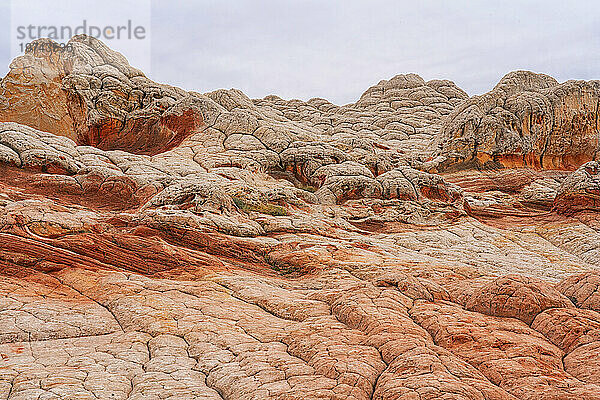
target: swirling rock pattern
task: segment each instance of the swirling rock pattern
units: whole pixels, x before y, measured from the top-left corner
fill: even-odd
[[[591,161],[584,164],[577,170],[566,178],[560,187],[554,200],[554,207],[557,212],[570,213],[586,210],[600,210],[600,162]]]
[[[0,246],[0,399],[356,399],[427,399],[488,400],[600,398],[599,352],[600,342],[600,225],[594,198],[597,171],[591,139],[595,82],[559,84],[550,77],[520,72],[509,74],[490,94],[471,99],[450,81],[425,81],[416,75],[400,75],[369,88],[356,103],[339,107],[322,99],[284,100],[274,96],[254,100],[233,89],[200,94],[154,83],[99,41],[81,36],[72,39],[72,54],[28,53],[14,61],[0,91]],[[576,144],[560,150],[560,140]],[[536,143],[547,143],[542,157]]]

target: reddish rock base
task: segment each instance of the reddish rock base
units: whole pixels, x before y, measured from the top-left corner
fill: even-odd
[[[0,392],[10,398],[99,398],[142,399],[174,394],[187,399],[305,398],[398,399],[423,398],[485,399],[600,399],[597,349],[600,342],[600,308],[594,300],[600,292],[598,273],[567,274],[586,262],[551,237],[562,224],[583,233],[586,225],[568,216],[548,220],[519,217],[502,229],[489,222],[507,217],[477,220],[466,215],[450,222],[420,228],[407,224],[403,230],[373,236],[362,227],[359,231],[332,225],[328,230],[301,224],[297,216],[255,215],[288,228],[271,230],[254,237],[235,236],[191,223],[189,213],[140,209],[140,202],[107,201],[97,192],[64,192],[40,179],[46,176],[4,166],[0,180],[0,289],[4,297],[0,311]],[[550,276],[568,276],[555,287],[553,280],[523,276],[544,273],[544,267]],[[493,271],[480,266],[492,259],[500,269]],[[325,217],[314,209],[309,215],[316,221]],[[527,229],[538,230],[546,239],[527,233]],[[520,273],[495,278],[500,271]],[[463,252],[476,258],[452,257]],[[455,182],[472,182],[455,176]]]

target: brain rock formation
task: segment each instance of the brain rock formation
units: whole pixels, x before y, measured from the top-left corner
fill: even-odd
[[[598,159],[600,144],[600,116],[598,112],[600,97],[600,82],[570,81],[560,84],[550,76],[523,71],[508,73],[488,94],[476,96],[457,107],[444,125],[440,138],[441,153],[446,157],[449,165],[473,164],[483,167],[522,167],[571,170],[576,169],[585,162]]]
[[[600,400],[600,250],[597,82],[557,82],[548,76],[526,72],[509,73],[490,93],[472,98],[450,81],[426,81],[414,74],[399,75],[369,88],[355,103],[339,106],[322,99],[286,100],[273,96],[252,100],[236,89],[197,93],[155,83],[98,40],[81,35],[71,39],[69,52],[41,45],[14,60],[0,90],[0,399],[95,399],[310,400],[315,399]]]

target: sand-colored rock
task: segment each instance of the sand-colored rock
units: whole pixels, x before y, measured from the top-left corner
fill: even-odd
[[[400,75],[369,88],[356,103],[339,107],[323,99],[284,100],[274,96],[252,100],[236,89],[201,94],[154,83],[99,41],[81,36],[72,39],[73,54],[28,53],[14,61],[0,93],[0,399],[255,399],[504,400],[527,399],[600,399],[598,362],[600,226],[596,207],[581,207],[593,192],[593,162],[582,166],[595,142],[582,143],[592,132],[590,107],[595,100],[595,82],[559,84],[550,77],[519,72],[507,75],[491,94],[471,99],[450,81],[426,81],[414,74]],[[505,169],[447,171],[453,160],[435,148],[442,138],[445,150],[472,152],[472,141],[457,149],[464,137],[448,128],[481,119],[477,137],[498,140],[501,152],[485,147],[474,159],[500,153],[491,165]],[[528,120],[526,99],[537,99],[534,118],[521,128],[521,144],[545,136],[550,142],[540,164],[521,163],[523,152],[506,141],[505,110]],[[505,106],[489,111],[489,99],[506,99]],[[577,145],[561,153],[555,145],[572,139]],[[554,117],[558,129],[545,132],[544,124]],[[567,118],[576,119],[578,129],[566,130]]]
[[[600,340],[600,313],[590,310],[585,310],[573,308],[551,308],[543,312],[536,317],[531,326],[537,331],[540,332],[553,343],[562,349],[566,353],[570,353],[580,346]]]
[[[590,271],[568,277],[561,281],[556,287],[559,291],[572,300],[574,304],[581,308],[594,310],[600,312],[600,274],[595,271]]]
[[[571,374],[582,381],[594,384],[600,384],[598,377],[599,372],[598,367],[600,365],[599,348],[600,346],[598,341],[593,342],[579,347],[565,357],[564,362],[565,367],[569,372]]]
[[[435,304],[419,301],[410,312],[416,321],[431,333],[436,343],[449,350],[480,370],[490,381],[521,399],[553,399],[566,398],[596,399],[600,395],[599,386],[583,383],[563,370],[561,350],[546,341],[544,337],[520,321],[505,318],[491,317],[468,311],[451,304]]]
[[[454,110],[444,124],[440,139],[441,154],[447,157],[446,166],[463,167],[469,165],[490,168],[504,167],[511,168],[529,167],[539,169],[553,169],[574,170],[587,161],[596,160],[600,144],[598,140],[598,104],[600,96],[600,84],[596,81],[569,81],[560,84],[550,76],[525,71],[517,71],[507,74],[489,93],[469,99]]]

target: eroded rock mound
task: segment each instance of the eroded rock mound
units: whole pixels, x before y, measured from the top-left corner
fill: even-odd
[[[46,172],[64,172],[68,175],[86,175],[86,183],[75,177],[81,188],[109,186],[106,181],[117,181],[117,187],[127,186],[126,198],[143,186],[149,192],[162,190],[172,177],[164,163],[178,164],[185,160],[178,173],[189,177],[198,172],[224,168],[266,172],[276,177],[284,178],[303,190],[318,193],[300,195],[311,202],[333,204],[363,198],[398,198],[417,201],[429,198],[451,203],[459,197],[458,192],[448,189],[442,178],[413,169],[422,166],[422,161],[404,153],[414,138],[422,139],[419,158],[425,159],[425,150],[433,137],[433,128],[465,95],[450,82],[426,82],[416,75],[402,76],[383,82],[367,91],[355,105],[344,107],[319,107],[324,118],[335,119],[337,128],[332,130],[309,120],[299,120],[294,114],[282,113],[273,99],[254,102],[238,90],[220,90],[204,95],[154,83],[128,64],[124,58],[94,38],[79,35],[69,42],[70,51],[56,52],[34,50],[17,59],[4,81],[2,96],[5,104],[0,120],[17,121],[38,130],[19,135],[18,129],[4,129],[0,160],[21,167],[36,167]],[[387,136],[390,132],[387,126],[401,120],[410,125],[416,137],[405,141]],[[108,155],[93,149],[123,151],[139,154],[164,154],[160,159],[141,158],[139,165],[134,165],[137,159],[129,155]],[[410,175],[408,181],[393,183],[390,175],[378,176],[402,167]],[[400,196],[390,191],[390,185],[409,185],[419,192],[409,196]],[[35,108],[30,102],[31,85],[38,92]],[[304,102],[289,102],[298,110],[304,110]],[[127,160],[124,168],[113,168],[117,160]],[[69,140],[51,138],[51,134],[66,136]],[[388,114],[384,126],[378,121]],[[52,120],[61,120],[62,124],[52,124]],[[381,181],[388,188],[385,195]],[[29,73],[36,79],[27,79]]]
[[[68,50],[57,51],[51,50],[53,41],[39,40],[32,49],[13,61],[10,71],[0,84],[0,121],[13,121],[28,125],[36,129],[67,137],[82,145],[90,145],[107,150],[121,150],[144,154],[155,154],[172,148],[179,144],[191,133],[197,130],[205,123],[202,112],[207,99],[202,96],[190,94],[180,89],[152,82],[140,71],[130,66],[122,55],[111,50],[98,40],[80,34],[69,41]]]
[[[522,322],[514,319],[504,319],[471,312],[450,304],[434,304],[418,301],[411,312],[416,321],[431,333],[436,342],[480,369],[491,382],[509,392],[520,399],[543,399],[578,398],[595,399],[600,397],[599,387],[583,383],[563,370],[561,350],[545,340],[544,336],[530,328]]]
[[[596,81],[570,81],[560,84],[548,76],[525,71],[516,71],[505,76],[491,92],[469,99],[454,110],[443,125],[440,141],[441,154],[447,157],[446,166],[462,167],[475,166],[483,168],[514,167],[529,167],[539,169],[557,169],[574,170],[587,161],[596,160],[600,144],[597,132],[600,128],[598,110],[600,95],[600,83]]]
[[[440,175],[431,174],[408,167],[401,167],[387,172],[376,178],[381,183],[384,197],[390,199],[419,200],[424,198],[446,202],[453,202],[460,198],[461,194],[461,190],[455,185],[446,183]]]
[[[540,332],[568,354],[580,346],[600,340],[600,313],[590,310],[584,310],[573,308],[552,308],[546,310],[538,315],[532,323],[532,328]]]
[[[594,310],[600,312],[600,274],[596,271],[591,271],[568,277],[561,281],[556,287],[563,294],[573,301],[573,303],[579,307]]]
[[[559,189],[553,204],[553,208],[558,212],[565,213],[573,213],[586,210],[600,210],[600,163],[593,160],[582,165],[578,170],[574,172],[565,179]]]
[[[465,301],[465,308],[492,316],[510,317],[518,319],[530,325],[539,313],[550,308],[557,308],[574,307],[570,300],[545,282],[516,275],[508,275],[493,280],[484,286],[475,290]]]

